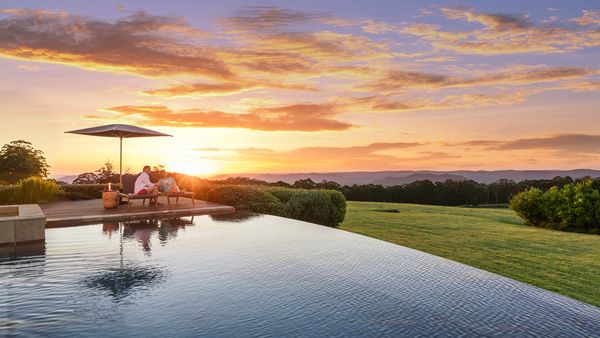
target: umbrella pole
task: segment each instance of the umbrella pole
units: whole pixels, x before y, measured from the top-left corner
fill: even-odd
[[[121,137],[119,137],[120,141],[120,159],[119,170],[120,168],[119,176],[121,189],[123,189],[122,176],[122,142],[123,138]]]

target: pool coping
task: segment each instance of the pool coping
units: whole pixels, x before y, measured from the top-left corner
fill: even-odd
[[[147,219],[152,218],[164,218],[196,215],[217,214],[226,214],[235,212],[235,208],[228,206],[221,206],[217,207],[205,208],[201,210],[192,208],[190,209],[162,210],[149,212],[129,213],[119,213],[107,215],[96,215],[71,217],[47,218],[46,228],[64,227],[86,225],[97,223],[119,221],[123,222]]]

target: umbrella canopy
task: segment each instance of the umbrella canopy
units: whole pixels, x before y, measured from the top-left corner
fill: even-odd
[[[173,136],[171,135],[131,125],[121,124],[111,124],[102,126],[88,128],[76,130],[68,131],[66,133],[94,136],[107,137],[118,137],[120,140],[120,156],[119,175],[121,186],[122,184],[122,138],[146,137]]]

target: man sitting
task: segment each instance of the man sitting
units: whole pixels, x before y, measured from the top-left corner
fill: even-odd
[[[137,178],[134,185],[134,193],[137,195],[153,194],[157,194],[158,189],[157,185],[151,182],[150,179],[149,174],[151,170],[151,166],[144,166],[143,171]],[[157,201],[156,197],[150,199],[150,205],[159,205],[158,201]]]

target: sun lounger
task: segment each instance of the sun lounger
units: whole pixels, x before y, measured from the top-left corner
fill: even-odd
[[[170,198],[176,198],[176,203],[178,203],[178,201],[179,197],[190,198],[192,202],[192,205],[195,206],[194,193],[192,192],[180,191],[182,192],[175,192],[161,193],[160,196],[166,196],[169,207],[171,205]]]

